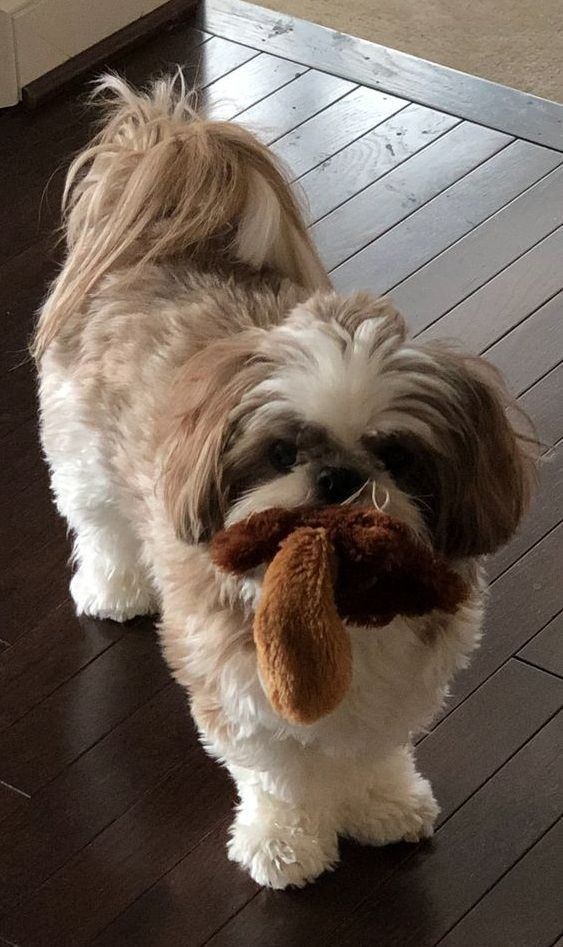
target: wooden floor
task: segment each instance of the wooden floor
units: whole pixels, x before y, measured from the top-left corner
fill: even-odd
[[[38,449],[33,370],[25,354],[35,310],[57,265],[54,238],[64,166],[92,131],[82,85],[28,112],[15,110],[0,115],[0,310],[2,317],[2,591],[0,723],[0,943],[113,947],[228,945],[263,947],[336,944],[479,947],[549,947],[562,933],[561,719],[557,717],[563,698],[562,466],[563,438],[563,109],[323,30],[226,0],[208,3],[195,28],[183,23],[110,63],[137,82],[178,61],[202,85],[211,114],[232,117],[254,128],[292,168],[309,201],[314,236],[340,290],[363,287],[392,294],[418,335],[455,337],[499,366],[539,429],[545,452],[539,497],[515,540],[488,564],[492,587],[484,644],[470,670],[459,676],[446,715],[418,747],[419,766],[432,780],[443,810],[433,844],[376,850],[345,844],[340,870],[301,892],[263,892],[224,856],[232,798],[230,781],[199,747],[181,692],[170,680],[149,621],[124,625],[75,618],[67,596],[69,543],[50,503],[47,479]]]

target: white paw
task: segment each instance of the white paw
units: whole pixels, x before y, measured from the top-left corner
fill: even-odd
[[[355,806],[347,825],[347,834],[362,843],[381,846],[402,841],[415,843],[432,836],[435,822],[440,810],[428,781],[419,777],[408,793],[403,793],[395,797],[383,797],[376,792],[368,792],[367,798]]]
[[[92,568],[86,569],[82,564],[72,578],[70,584],[70,592],[76,606],[77,615],[83,614],[101,619],[111,619],[118,622],[123,622],[140,615],[150,614],[155,611],[155,600],[151,589],[147,584],[145,577],[134,571],[124,572],[114,571],[109,578],[100,569]]]
[[[303,828],[296,826],[242,824],[236,819],[231,828],[231,838],[227,847],[228,857],[246,869],[254,880],[260,885],[276,889],[283,889],[289,886],[302,887],[315,879],[325,871],[333,869],[338,860],[338,846],[336,834],[322,838],[307,833]]]

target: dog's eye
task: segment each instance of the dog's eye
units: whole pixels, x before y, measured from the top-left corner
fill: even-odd
[[[392,441],[382,447],[378,454],[379,457],[392,476],[398,476],[406,472],[413,462],[413,456],[411,451],[408,447],[401,443]]]
[[[413,465],[415,461],[415,456],[411,447],[402,439],[393,435],[378,437],[370,439],[369,446],[372,452],[394,478],[404,475]]]
[[[295,465],[297,458],[297,448],[294,442],[287,440],[277,440],[271,445],[269,451],[269,457],[272,464],[279,472],[287,472]]]

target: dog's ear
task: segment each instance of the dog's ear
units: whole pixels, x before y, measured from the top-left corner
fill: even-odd
[[[421,500],[421,507],[431,529],[437,549],[451,558],[484,555],[493,552],[510,539],[529,503],[536,480],[537,445],[530,422],[516,406],[496,369],[482,358],[462,355],[439,345],[420,347],[429,357],[426,368],[433,381],[426,398],[426,411],[432,413],[435,421],[432,425],[434,444],[409,446],[413,464],[403,464],[403,487]]]
[[[182,366],[172,384],[167,417],[159,427],[161,483],[165,505],[179,537],[190,542],[207,541],[222,526],[229,495],[228,472],[225,468],[224,453],[240,413],[241,400],[246,392],[264,379],[264,362],[256,355],[263,332],[253,329],[208,345]]]

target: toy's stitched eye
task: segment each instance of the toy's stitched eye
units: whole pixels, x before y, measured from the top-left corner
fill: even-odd
[[[280,472],[288,472],[295,465],[297,458],[297,448],[294,442],[286,440],[278,440],[273,443],[270,448],[269,453],[270,460],[273,466]]]

